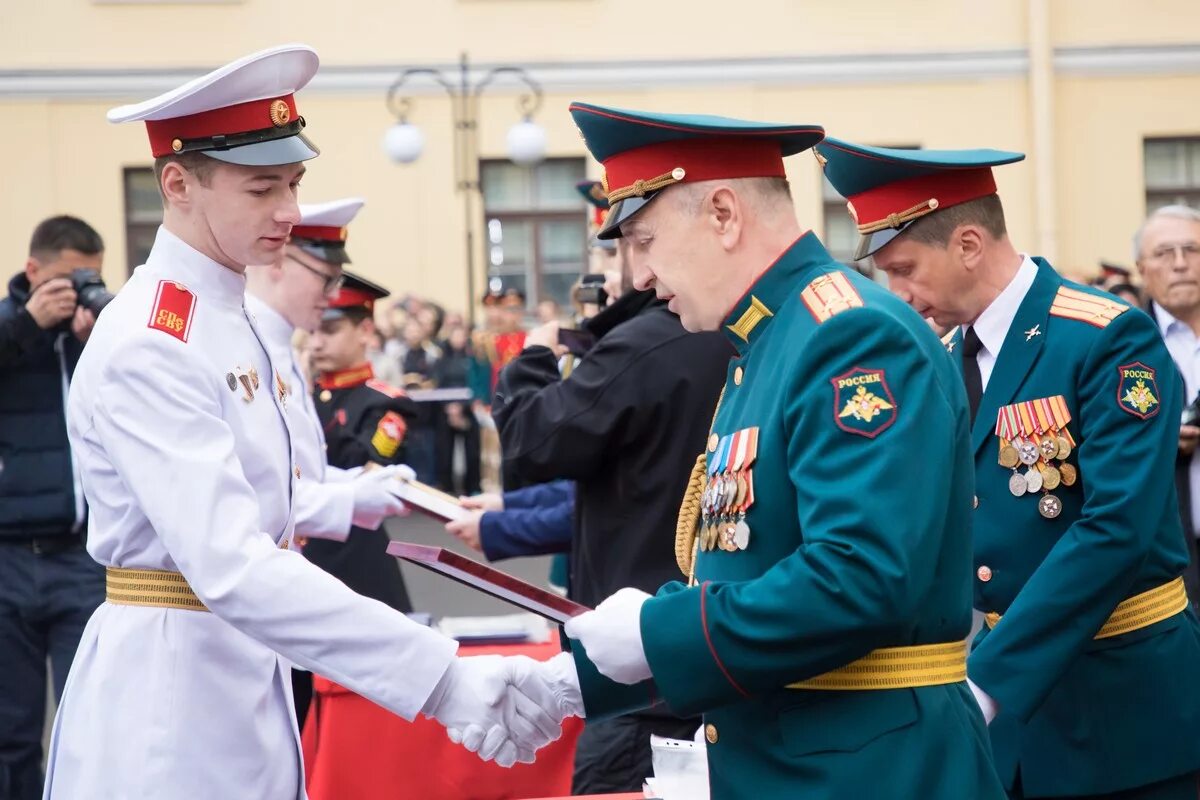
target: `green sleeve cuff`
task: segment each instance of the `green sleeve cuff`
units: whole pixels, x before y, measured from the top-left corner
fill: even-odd
[[[698,587],[686,588],[677,584],[666,587],[642,606],[641,621],[643,645],[651,671],[667,705],[679,716],[691,716],[716,707],[747,698],[749,694],[739,686],[721,661],[709,634],[706,617],[713,593],[707,582]]]
[[[594,722],[650,708],[660,701],[655,682],[651,680],[632,685],[620,684],[603,676],[589,659],[582,644],[575,640],[571,640],[571,652],[576,665],[587,721]]]

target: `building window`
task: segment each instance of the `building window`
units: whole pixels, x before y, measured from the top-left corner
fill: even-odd
[[[132,275],[135,268],[144,263],[154,242],[157,230],[163,219],[162,204],[153,168],[145,167],[125,168],[123,175],[127,264],[128,275]]]
[[[827,178],[822,175],[822,190],[824,229],[823,242],[832,256],[837,260],[854,266],[853,257],[859,237],[856,224],[849,214],[845,199],[839,194]]]
[[[1166,205],[1181,204],[1200,209],[1200,137],[1148,139],[1144,142],[1144,164],[1147,214]]]
[[[553,300],[568,308],[570,289],[587,267],[587,217],[584,200],[575,189],[575,184],[586,179],[584,158],[547,159],[535,166],[519,166],[509,161],[482,161],[480,167],[485,219],[485,238],[489,280],[498,279],[504,289],[514,288],[524,292],[530,310],[541,300]]]

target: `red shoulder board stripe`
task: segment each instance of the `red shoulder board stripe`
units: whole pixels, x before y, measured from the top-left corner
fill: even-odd
[[[400,389],[391,386],[383,381],[376,379],[371,379],[366,382],[367,386],[392,398],[405,397],[405,393]]]
[[[157,293],[148,324],[149,328],[156,329],[165,332],[186,343],[189,335],[196,298],[185,286],[172,281],[164,280],[159,282]]]

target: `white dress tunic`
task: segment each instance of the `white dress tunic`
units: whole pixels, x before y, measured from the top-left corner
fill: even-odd
[[[105,603],[96,611],[82,636],[55,722],[44,798],[55,800],[277,800],[304,798],[302,768],[288,669],[292,663],[326,676],[410,720],[418,713],[454,656],[456,643],[373,600],[358,596],[290,548],[297,477],[288,426],[270,359],[244,308],[244,278],[199,253],[162,228],[150,255],[100,317],[78,365],[69,399],[68,429],[90,510],[88,551],[107,566],[180,571],[210,612]]]
[[[294,460],[301,472],[294,499],[295,533],[299,536],[344,541],[349,537],[354,511],[354,488],[350,480],[358,473],[328,466],[326,462],[325,441],[306,380],[298,365],[292,339],[295,329],[279,313],[253,294],[246,294],[246,307],[251,319],[288,394],[285,408],[292,441]]]

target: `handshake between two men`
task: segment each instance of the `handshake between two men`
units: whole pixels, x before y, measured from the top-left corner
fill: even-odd
[[[421,712],[445,726],[449,738],[487,761],[493,760],[503,767],[534,762],[536,751],[561,737],[563,720],[570,716],[584,716],[584,710],[574,663],[569,653],[562,653],[547,662],[539,662],[524,656],[475,656],[455,658],[425,704]]]
[[[564,652],[543,663],[526,657],[475,656],[455,659],[423,707],[423,713],[444,725],[451,740],[483,758],[507,767],[517,763],[533,763],[536,751],[561,737],[563,720],[570,716],[586,716],[573,655]],[[589,612],[566,622],[567,634],[582,643],[600,672],[618,683],[632,684],[651,677],[642,644],[638,617],[648,594],[634,589],[623,589]]]
[[[444,725],[451,740],[488,761],[495,761],[503,767],[534,762],[536,751],[561,737],[564,718],[585,715],[579,680],[572,654],[564,652],[543,663],[524,656],[472,656],[455,658],[427,700],[421,712]],[[601,603],[598,608],[566,622],[566,633],[583,644],[600,673],[620,683],[632,684],[651,677],[641,641],[639,615],[647,594],[627,587]],[[409,466],[397,465],[373,469],[351,476],[356,486],[355,525],[377,528],[385,517],[407,513],[407,508],[395,494],[396,480],[414,479]]]

